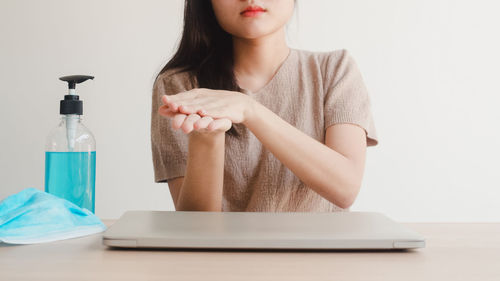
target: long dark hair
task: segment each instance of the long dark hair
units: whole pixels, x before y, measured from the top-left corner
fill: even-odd
[[[198,87],[215,89],[232,90],[240,90],[236,82],[233,70],[233,53],[232,36],[221,28],[216,19],[210,0],[186,0],[184,10],[184,26],[181,40],[178,49],[168,63],[164,66],[159,75],[171,69],[177,69],[180,71],[187,71],[196,77],[198,83]]]
[[[218,23],[210,0],[186,0],[184,8],[184,24],[182,36],[179,46],[176,52],[159,73],[158,76],[168,70],[175,69],[179,72],[187,71],[197,79],[198,87],[204,88],[239,91],[234,74],[234,69],[232,36],[224,30]],[[233,127],[227,132],[232,135],[238,135]]]

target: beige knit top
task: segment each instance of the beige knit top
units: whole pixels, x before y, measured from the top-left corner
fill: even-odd
[[[378,141],[370,107],[370,98],[357,65],[348,51],[344,49],[328,52],[313,52],[291,49],[290,53],[271,80],[261,89],[256,92],[243,91],[268,108],[283,119],[316,140],[324,143],[326,127],[339,123],[352,123],[360,126],[366,130],[368,146],[376,145]],[[238,137],[226,134],[222,211],[304,211],[327,212],[343,210],[319,195],[307,186],[270,152],[261,143],[242,123],[232,125],[238,133]],[[162,95],[172,95],[196,87],[196,79],[185,72],[173,74],[172,70],[159,75],[153,86],[151,126],[151,140],[155,182],[167,182],[171,179],[185,175],[188,149],[188,135],[171,127],[171,119],[157,114]]]

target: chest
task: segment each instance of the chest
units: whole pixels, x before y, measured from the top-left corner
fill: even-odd
[[[265,91],[254,93],[250,93],[253,99],[266,107],[273,112],[279,117],[301,131],[322,142],[324,137],[324,94],[321,81],[317,81],[309,79],[303,79],[303,77],[297,77],[295,81],[290,80],[283,83],[270,85]]]

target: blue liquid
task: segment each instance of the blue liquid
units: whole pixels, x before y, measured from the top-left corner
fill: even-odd
[[[93,212],[95,211],[95,175],[96,151],[90,152],[46,152],[45,159],[45,191],[58,197],[63,198],[75,204],[80,207],[85,208]]]

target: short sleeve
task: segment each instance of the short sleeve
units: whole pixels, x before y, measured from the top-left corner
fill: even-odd
[[[171,125],[172,119],[159,115],[158,110],[162,103],[160,98],[164,95],[173,95],[188,90],[192,88],[191,84],[184,73],[171,74],[174,72],[170,71],[159,75],[153,85],[152,105],[151,120],[151,143],[154,174],[154,178],[155,182],[167,182],[174,178],[184,176],[186,170],[188,146],[188,136],[181,131],[173,129]]]
[[[325,84],[324,109],[325,129],[332,125],[342,123],[348,123],[357,125],[364,129],[367,137],[367,146],[374,146],[378,144],[378,138],[373,118],[370,98],[361,73],[355,61],[351,55],[347,50],[343,50],[332,52],[327,63]]]

